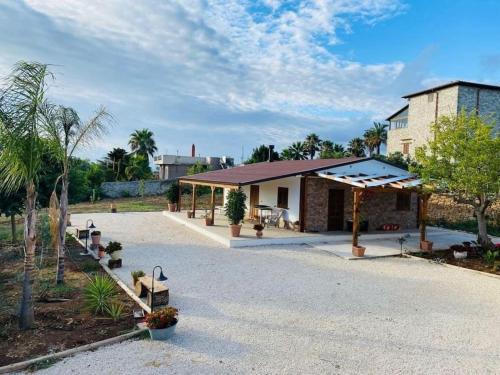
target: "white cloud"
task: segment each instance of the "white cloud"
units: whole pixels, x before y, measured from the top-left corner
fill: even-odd
[[[256,2],[219,1],[215,0],[172,1],[162,2],[109,0],[98,4],[82,0],[71,0],[52,2],[41,0],[26,0],[27,4],[33,9],[49,17],[61,31],[113,44],[135,58],[145,61],[156,60],[167,74],[159,77],[170,92],[198,98],[210,103],[222,104],[233,110],[267,110],[299,115],[301,107],[312,106],[331,111],[363,111],[378,113],[388,101],[395,101],[382,88],[397,78],[405,65],[400,62],[367,65],[344,60],[332,53],[329,47],[339,43],[338,30],[350,30],[352,19],[372,24],[405,10],[398,0],[327,1],[323,0],[300,1],[293,6],[285,6],[277,1],[263,0],[259,17],[248,9]]]

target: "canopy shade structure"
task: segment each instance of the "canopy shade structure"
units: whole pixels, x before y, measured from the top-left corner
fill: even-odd
[[[338,174],[318,173],[318,176],[329,179],[363,189],[376,187],[381,188],[408,189],[417,187],[421,185],[421,181],[416,176],[410,175],[392,175],[374,174],[370,175],[362,174],[346,175]]]

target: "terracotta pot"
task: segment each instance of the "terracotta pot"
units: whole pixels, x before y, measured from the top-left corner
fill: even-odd
[[[353,256],[359,257],[363,257],[365,252],[365,250],[366,248],[362,246],[352,246],[352,252]]]
[[[431,241],[425,240],[420,242],[420,249],[425,252],[432,252],[433,244],[433,242]]]
[[[262,238],[263,234],[263,231],[256,231],[256,235],[258,238]]]
[[[168,203],[168,208],[170,212],[176,212],[177,210],[177,204],[175,203]]]
[[[191,211],[187,211],[187,218],[192,218],[193,216],[193,212]]]
[[[205,221],[206,226],[210,226],[214,225],[212,223],[212,219],[208,217],[207,218],[206,216]]]
[[[91,237],[92,245],[97,246],[100,244],[101,236],[102,235],[91,235]]]
[[[241,226],[243,225],[239,224],[239,225],[230,224],[231,233],[232,237],[238,237],[240,236]]]
[[[98,252],[98,256],[99,258],[103,258],[105,255],[105,251],[104,249],[102,250],[99,249]]]

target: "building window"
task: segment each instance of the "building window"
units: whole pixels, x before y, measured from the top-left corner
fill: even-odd
[[[277,207],[280,208],[288,209],[288,188],[282,187],[278,187],[277,202]]]
[[[391,130],[396,129],[407,128],[408,126],[408,122],[407,118],[400,118],[402,119],[392,120],[390,121],[390,125],[389,129]]]
[[[408,155],[410,153],[409,149],[410,151],[410,143],[408,142],[406,142],[402,144],[402,152],[404,155]]]
[[[410,211],[411,207],[411,194],[407,193],[397,193],[396,204],[396,210],[399,211]]]

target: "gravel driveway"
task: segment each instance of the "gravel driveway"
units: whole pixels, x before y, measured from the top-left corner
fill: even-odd
[[[113,214],[72,215],[73,224],[83,224],[88,217],[93,218],[105,241],[112,239],[124,243],[124,266],[117,274],[131,286],[130,270],[144,269],[148,274],[156,263],[162,265],[168,277],[172,304],[180,309],[180,319],[175,338],[165,343],[146,340],[131,341],[69,358],[41,372],[53,374],[190,374],[194,373],[213,374],[253,373],[258,374],[316,374],[320,373],[359,374],[419,373],[423,374],[500,373],[500,280],[413,259],[389,258],[358,261],[348,261],[306,246],[226,249],[157,213],[120,213]]]

